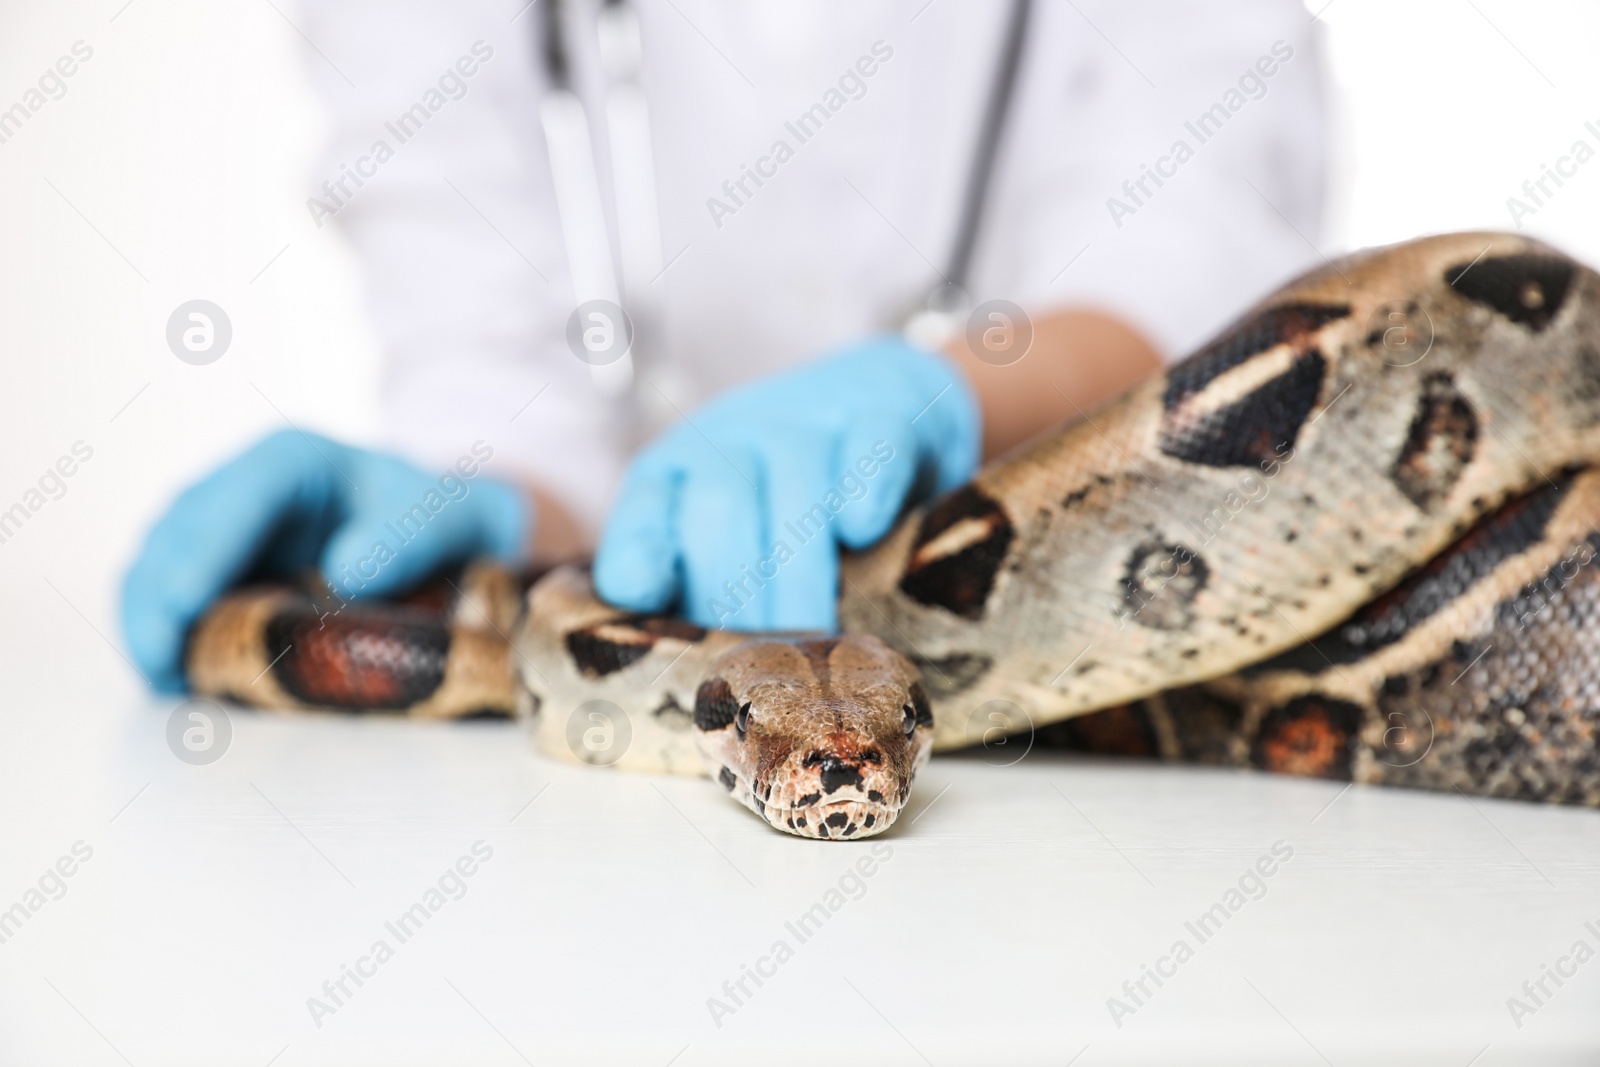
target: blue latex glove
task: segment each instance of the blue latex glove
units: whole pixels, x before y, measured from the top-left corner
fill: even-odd
[[[514,560],[522,553],[532,521],[531,506],[519,491],[482,475],[477,465],[493,452],[480,444],[457,468],[443,475],[426,472],[397,457],[344,445],[317,435],[284,431],[268,436],[182,493],[152,529],[123,583],[121,612],[124,634],[135,662],[157,689],[176,693],[184,688],[181,659],[186,632],[208,605],[239,578],[256,571],[290,575],[317,566],[339,595],[348,599],[403,590],[441,567],[483,553]]]
[[[598,593],[610,602],[634,611],[659,611],[678,601],[685,616],[704,625],[741,629],[835,629],[839,545],[862,548],[883,536],[913,492],[925,494],[958,486],[971,476],[979,456],[979,411],[972,391],[955,367],[894,335],[862,342],[822,361],[729,391],[670,430],[635,459],[601,538],[593,570]]]

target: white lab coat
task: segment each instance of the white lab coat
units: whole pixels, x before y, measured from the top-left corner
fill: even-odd
[[[639,0],[666,272],[653,284],[665,313],[640,389],[647,402],[688,411],[715,392],[897,324],[944,267],[1009,5],[995,0],[740,0]],[[335,134],[307,210],[347,234],[365,265],[373,319],[386,351],[384,395],[395,448],[429,463],[450,462],[480,438],[494,447],[496,474],[533,477],[598,528],[627,460],[628,435],[564,340],[573,300],[538,110],[546,79],[536,46],[543,2],[517,15],[528,1],[304,0],[308,58],[334,117]],[[1282,280],[1316,262],[1325,146],[1320,67],[1310,15],[1294,0],[1149,3],[1041,0],[1036,5],[970,280],[975,299],[1006,297],[1033,311],[1078,304],[1116,312],[1176,359]],[[598,101],[598,53],[589,34],[573,54],[581,93]],[[589,106],[603,189],[611,189],[603,105]],[[840,105],[803,143],[793,123],[816,103]],[[874,73],[830,95],[864,56]],[[395,119],[419,103],[426,114],[401,130]],[[738,192],[745,167],[770,175]],[[780,165],[772,155],[779,140],[793,151]]]

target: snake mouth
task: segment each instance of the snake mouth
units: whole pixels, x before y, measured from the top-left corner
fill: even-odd
[[[881,833],[894,823],[902,809],[881,803],[857,799],[838,799],[808,806],[782,809],[767,807],[764,813],[769,824],[782,831],[802,837],[829,840],[857,840]]]

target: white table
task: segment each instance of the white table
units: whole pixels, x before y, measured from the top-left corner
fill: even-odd
[[[1599,948],[1600,813],[1233,773],[1033,754],[1007,769],[973,758],[938,758],[921,778],[906,820],[883,838],[870,879],[848,876],[872,845],[793,840],[765,828],[708,780],[650,778],[569,766],[534,754],[521,728],[233,713],[230,749],[209,767],[180,763],[164,740],[169,703],[147,698],[89,621],[39,579],[36,602],[8,603],[4,626],[10,696],[0,762],[6,845],[0,853],[0,908],[10,907],[80,840],[93,852],[0,948],[0,1063],[73,1065],[667,1063],[1095,1064],[1192,1062],[1466,1064],[1594,1063],[1600,1048],[1600,962],[1589,961],[1517,1028],[1506,1001],[1581,938]],[[1202,944],[1188,928],[1279,841],[1294,854]],[[402,941],[388,928],[478,842],[493,854]],[[1123,991],[1146,963],[1173,974],[1135,1002]],[[748,965],[771,975],[736,1002],[722,989]],[[333,1000],[321,987],[358,964],[371,975]],[[786,924],[829,902],[840,905],[798,936]],[[1179,938],[1194,950],[1183,963],[1163,958]],[[1113,1021],[1110,996],[1138,1009]],[[362,961],[381,938],[393,957]],[[764,959],[781,939],[793,956]]]

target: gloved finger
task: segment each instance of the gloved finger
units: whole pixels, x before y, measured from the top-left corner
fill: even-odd
[[[367,498],[328,538],[320,560],[324,577],[342,596],[353,597],[385,595],[410,589],[441,569],[482,554],[514,559],[526,539],[528,509],[517,490],[488,478],[476,483],[461,498],[448,498],[422,473],[407,469],[404,487],[392,485],[373,498]]]
[[[921,454],[932,457],[937,466],[936,492],[943,492],[969,481],[977,469],[981,451],[981,415],[974,392],[969,385],[952,371],[953,377],[937,390],[930,388],[930,401],[917,418],[915,424]]]
[[[731,464],[744,457],[735,455],[725,462],[721,457],[685,469],[674,527],[683,565],[684,614],[701,625],[742,630],[762,629],[765,623],[756,600],[759,583],[752,569],[764,555],[760,541],[762,520],[759,466],[746,460],[739,469]]]
[[[635,463],[606,522],[598,544],[592,571],[596,592],[605,601],[632,611],[653,612],[665,610],[680,593],[680,550],[674,529],[682,474],[675,464],[646,455]]]
[[[419,513],[403,511],[391,514],[374,506],[353,512],[330,536],[319,560],[323,576],[343,597],[355,598],[386,595],[407,590],[450,563],[462,561],[472,554],[472,544],[453,534],[449,523],[428,521],[425,507]]]
[[[265,542],[288,516],[298,513],[316,520],[333,509],[324,462],[306,442],[280,434],[267,438],[181,494],[148,535],[123,584],[121,610],[122,628],[134,661],[158,690],[182,690],[182,648],[189,628],[210,603],[251,567]]]
[[[917,432],[909,421],[878,413],[858,417],[844,434],[834,460],[836,464],[835,484],[849,489],[861,485],[865,495],[839,514],[838,539],[851,548],[860,549],[875,542],[885,533],[899,514],[916,478],[919,459]]]
[[[757,595],[763,609],[763,626],[768,629],[833,631],[836,627],[838,576],[837,533],[841,519],[864,501],[850,499],[831,477],[834,463],[826,444],[815,440],[770,440],[764,454],[765,551],[752,567],[765,586]]]

